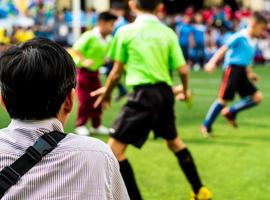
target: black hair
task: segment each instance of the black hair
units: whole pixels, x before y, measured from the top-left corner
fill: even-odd
[[[20,45],[10,47],[0,58],[0,78],[1,94],[7,110],[11,118],[23,120],[38,120],[55,117],[59,111],[65,99],[72,89],[76,87],[76,74],[75,65],[71,57],[66,50],[56,43],[46,39],[36,38]]]
[[[143,10],[152,12],[155,11],[155,10],[160,3],[162,3],[162,0],[136,0],[139,7],[139,8]]]
[[[113,21],[117,20],[117,16],[116,16],[110,12],[108,11],[104,11],[106,12],[102,12],[99,14],[98,21],[105,21],[106,22]]]
[[[266,17],[259,12],[254,12],[252,18],[253,16],[253,18],[257,23],[268,24],[268,21]]]

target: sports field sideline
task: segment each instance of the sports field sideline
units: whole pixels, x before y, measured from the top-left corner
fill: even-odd
[[[220,117],[214,127],[215,138],[205,139],[200,136],[199,129],[200,124],[206,113],[210,105],[216,96],[220,82],[221,71],[220,70],[211,75],[206,74],[203,72],[192,72],[190,84],[194,95],[194,106],[190,111],[184,103],[176,102],[177,123],[179,132],[186,142],[192,152],[204,181],[214,194],[214,200],[263,200],[270,199],[270,186],[269,188],[270,166],[270,125],[269,121],[270,117],[270,83],[269,79],[270,67],[258,67],[254,69],[261,78],[258,85],[264,94],[264,100],[262,104],[256,108],[239,115],[239,129],[234,129],[230,128],[222,117]],[[131,146],[128,151],[129,158],[134,168],[138,182],[145,200],[186,200],[189,196],[190,188],[181,171],[177,166],[176,158],[172,155],[166,154],[167,149],[162,140],[156,140],[150,139],[140,152]],[[113,103],[111,108],[104,113],[104,124],[110,126],[119,112],[121,106],[126,100],[122,100],[120,103]],[[1,109],[0,116],[0,128],[4,127],[8,124],[9,120],[8,116]],[[75,109],[66,128],[66,132],[72,132],[76,114]],[[106,142],[107,137],[98,137]],[[174,81],[179,82],[177,76]]]

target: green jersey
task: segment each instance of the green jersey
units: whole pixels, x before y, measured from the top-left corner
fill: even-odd
[[[82,34],[82,36],[77,40],[73,46],[73,50],[74,49],[82,54],[85,58],[90,59],[94,62],[94,64],[90,66],[83,66],[79,60],[77,60],[76,64],[78,68],[84,67],[88,68],[91,71],[97,71],[104,63],[104,61],[108,52],[112,40],[112,36],[108,36],[105,38],[102,37],[98,28],[86,32]]]
[[[125,65],[126,77],[126,85],[132,87],[147,84],[153,84],[161,82],[164,82],[171,86],[172,84],[172,80],[170,75],[170,71],[178,68],[186,64],[186,63],[179,45],[175,32],[168,27],[164,25],[153,15],[144,14],[138,17],[137,18],[134,23],[120,28],[113,40],[109,53],[109,57],[114,61],[118,61]]]

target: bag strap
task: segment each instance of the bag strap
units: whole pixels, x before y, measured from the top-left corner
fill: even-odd
[[[66,134],[62,133],[63,132],[52,131],[54,132],[47,133],[43,135],[36,141],[34,145],[29,147],[24,154],[20,157],[13,163],[11,165],[4,168],[2,170],[0,173],[0,198],[2,198],[7,191],[14,185],[18,183],[18,182],[24,174],[25,174],[32,168],[40,161],[41,161],[43,157],[49,153],[54,149],[55,149],[60,141],[65,138]]]

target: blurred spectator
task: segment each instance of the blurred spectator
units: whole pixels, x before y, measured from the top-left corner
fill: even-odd
[[[197,11],[191,6],[187,8],[184,12],[176,15],[167,15],[164,7],[157,11],[157,15],[162,22],[175,30],[179,36],[179,41],[186,59],[195,65],[195,69],[201,68],[205,60],[209,55],[213,46],[208,42],[211,36],[216,47],[221,46],[233,33],[246,27],[248,20],[252,13],[251,9],[242,7],[240,10],[234,11],[228,6],[224,4],[223,8],[214,6]],[[0,43],[17,43],[33,37],[33,30],[36,37],[43,37],[52,39],[65,46],[73,44],[72,30],[73,12],[67,8],[63,9],[63,12],[55,12],[54,4],[46,1],[39,0],[35,0],[25,7],[23,12],[11,1],[0,7],[0,22],[1,26],[0,35]],[[122,26],[128,24],[132,19],[132,13],[126,11],[125,3],[113,2],[111,11],[118,17],[113,34]],[[99,13],[94,8],[90,7],[85,11],[81,11],[81,20],[80,20],[82,31],[92,29],[96,24]],[[259,39],[257,55],[255,61],[270,60],[268,47],[270,44],[269,38],[265,37]],[[270,22],[270,11],[262,11],[269,21]],[[190,19],[196,21],[192,26],[192,33],[190,33]],[[268,35],[270,30],[270,24],[269,22]]]
[[[87,16],[87,28],[90,29],[94,28],[97,24],[98,16],[98,14],[96,10],[92,7],[91,7],[87,9],[86,18]]]
[[[205,52],[205,61],[207,61],[213,56],[217,49],[216,42],[216,35],[215,31],[213,27],[209,27],[206,32],[205,37],[205,43],[206,47]]]
[[[34,38],[35,36],[35,35],[31,27],[27,28],[19,27],[16,29],[16,32],[14,32],[14,41],[15,39],[14,43],[22,43]]]
[[[176,25],[176,31],[179,38],[179,43],[182,49],[184,56],[186,60],[189,60],[189,55],[190,47],[193,48],[194,46],[194,41],[193,28],[191,24],[191,18],[189,15],[185,14],[184,15],[181,22]]]
[[[191,59],[194,64],[194,70],[199,70],[199,69],[204,67],[205,59],[205,34],[207,29],[206,25],[204,25],[203,21],[203,17],[201,13],[199,12],[197,12],[194,16],[193,32],[195,44],[194,49],[193,47],[192,52]]]
[[[53,26],[53,37],[54,41],[61,45],[62,46],[68,46],[68,40],[69,28],[65,21],[64,15],[63,11],[57,11],[55,15],[55,20]]]
[[[37,14],[34,19],[35,21],[35,34],[37,37],[41,37],[51,39],[52,33],[53,20],[46,12],[45,6],[42,4],[40,4],[38,8]]]
[[[8,36],[7,31],[6,29],[0,29],[0,45],[9,45],[11,42],[11,38]]]
[[[118,2],[114,2],[111,7],[111,11],[116,17],[117,15],[117,21],[115,23],[113,34],[114,36],[115,34],[119,28],[128,24],[129,23],[126,19],[125,16],[126,12],[126,8],[124,3]]]

